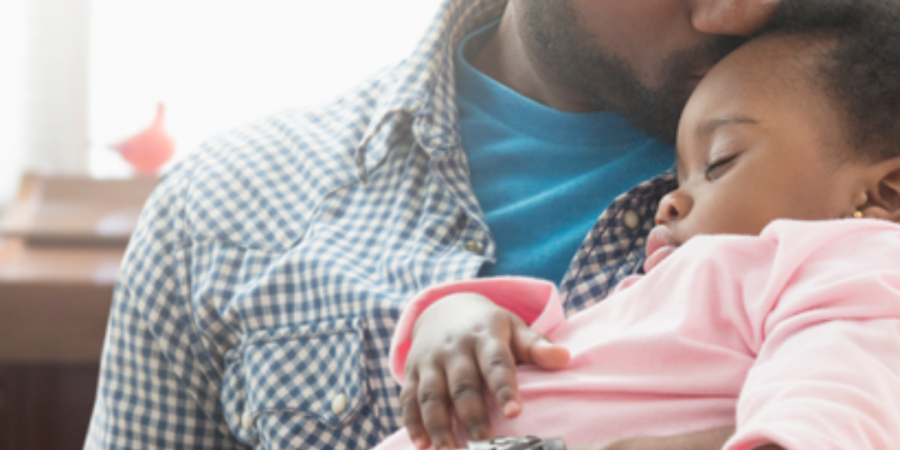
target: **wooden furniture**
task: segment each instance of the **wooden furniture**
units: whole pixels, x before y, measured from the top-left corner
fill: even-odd
[[[44,177],[31,174],[23,178],[17,198],[8,210],[0,229],[0,449],[52,450],[81,448],[93,406],[99,363],[116,275],[128,239],[143,203],[157,180],[99,181],[76,177]]]
[[[0,239],[0,363],[96,363],[99,359],[115,278],[124,248],[45,247],[27,245],[24,239]]]
[[[159,180],[150,177],[121,180],[98,180],[74,176],[42,176],[35,174],[26,174],[22,178],[16,199],[10,206],[0,226],[0,234],[7,237],[21,237],[30,244],[45,245],[79,245],[88,247],[105,246],[125,247],[137,221],[144,202]]]
[[[92,408],[96,388],[98,371],[95,363],[85,364],[4,364],[0,365],[0,449],[53,450],[70,450],[82,448]]]

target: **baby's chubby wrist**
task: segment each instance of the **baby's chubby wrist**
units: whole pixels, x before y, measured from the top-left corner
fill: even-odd
[[[459,292],[440,297],[429,304],[420,314],[416,321],[411,334],[413,340],[423,330],[431,330],[440,323],[445,328],[449,321],[458,322],[464,328],[468,317],[488,317],[490,314],[505,310],[483,295],[472,292]]]

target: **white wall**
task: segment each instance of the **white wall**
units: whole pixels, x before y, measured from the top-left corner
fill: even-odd
[[[167,105],[167,129],[176,141],[176,158],[184,156],[200,142],[215,133],[286,108],[319,105],[385,66],[409,55],[432,18],[440,0],[93,0],[90,126],[91,139],[90,171],[99,176],[120,176],[129,170],[107,147],[149,125],[159,100]]]
[[[26,25],[25,0],[0,0],[0,210],[8,200],[13,195],[23,154],[23,123],[25,80],[25,57]]]
[[[102,177],[129,176],[130,170],[108,146],[145,128],[153,118],[157,101],[166,102],[168,112],[167,129],[177,142],[176,158],[184,156],[202,140],[220,131],[289,107],[310,107],[324,102],[380,69],[408,56],[429,24],[441,0],[0,0],[0,209],[16,188],[20,169],[37,169],[56,172],[80,172]]]
[[[5,204],[14,193],[21,170],[38,170],[68,173],[83,173],[87,171],[88,142],[87,116],[88,94],[88,40],[89,0],[0,0],[0,205]]]

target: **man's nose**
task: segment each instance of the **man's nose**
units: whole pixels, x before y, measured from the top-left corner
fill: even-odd
[[[780,0],[694,0],[694,7],[692,15],[693,26],[699,31],[707,34],[739,36],[749,36],[761,30],[770,20]]]
[[[682,219],[689,214],[693,204],[692,199],[680,190],[676,190],[664,196],[660,202],[655,219],[656,225],[663,225],[673,221]]]

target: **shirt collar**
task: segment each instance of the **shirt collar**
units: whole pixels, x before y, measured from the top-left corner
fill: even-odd
[[[505,8],[506,0],[446,0],[440,7],[436,17],[410,57],[380,80],[382,85],[368,126],[357,147],[356,162],[360,178],[365,182],[368,173],[385,157],[390,147],[388,143],[393,130],[387,124],[407,123],[403,120],[393,120],[405,115],[412,120],[412,131],[417,141],[429,156],[459,146],[459,132],[457,127],[453,67],[454,52],[460,41],[471,32],[499,18]]]

